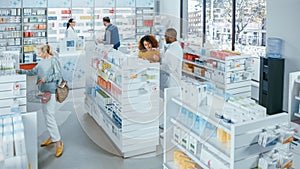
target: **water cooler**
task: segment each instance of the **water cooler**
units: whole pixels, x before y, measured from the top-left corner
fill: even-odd
[[[267,108],[267,114],[271,115],[282,112],[283,100],[283,96],[284,74],[284,67],[285,61],[282,57],[282,41],[278,38],[268,38],[267,57],[260,57],[260,74],[259,97],[259,104]]]

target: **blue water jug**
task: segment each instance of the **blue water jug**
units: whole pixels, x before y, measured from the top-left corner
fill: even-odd
[[[267,44],[267,51],[266,53],[267,57],[272,58],[281,58],[282,56],[282,50],[283,44],[283,40],[279,38],[270,37],[269,39],[268,37]]]

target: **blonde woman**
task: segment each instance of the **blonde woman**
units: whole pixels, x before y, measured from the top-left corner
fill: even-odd
[[[21,74],[25,74],[31,76],[37,75],[37,81],[36,83],[40,92],[44,93],[46,92],[50,92],[51,96],[49,101],[45,103],[42,103],[42,108],[46,123],[47,129],[50,135],[50,137],[40,144],[41,147],[47,146],[53,143],[56,143],[56,157],[60,157],[63,152],[64,145],[61,140],[61,136],[58,127],[55,117],[55,111],[56,103],[55,92],[57,85],[62,79],[61,69],[59,62],[57,58],[53,56],[53,53],[50,46],[47,43],[46,45],[42,45],[37,48],[37,54],[43,59],[31,70],[17,70],[17,73]]]

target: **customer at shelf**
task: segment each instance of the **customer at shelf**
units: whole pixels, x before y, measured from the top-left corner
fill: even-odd
[[[65,35],[66,39],[73,39],[77,40],[78,37],[77,36],[76,30],[74,29],[75,25],[75,22],[73,18],[72,18],[70,19],[69,19],[67,24],[66,33]]]
[[[57,86],[62,79],[60,64],[57,58],[54,56],[50,46],[47,43],[46,45],[42,45],[38,47],[37,54],[43,59],[31,70],[15,70],[19,74],[25,74],[31,76],[37,75],[37,83],[39,91],[43,93],[49,92],[51,93],[50,98],[46,103],[42,103],[42,110],[45,118],[47,129],[50,135],[50,137],[40,144],[41,147],[49,145],[55,142],[56,144],[56,157],[60,157],[63,152],[64,145],[61,140],[61,136],[58,127],[55,117],[56,100],[55,93]]]
[[[108,17],[103,17],[103,22],[104,26],[106,26],[104,38],[105,39],[99,41],[105,44],[112,44],[114,49],[118,50],[119,46],[120,48],[120,43],[118,27],[117,26],[110,23],[110,18]]]
[[[174,28],[170,28],[165,31],[165,42],[166,40],[165,50],[164,54],[161,57],[161,67],[160,84],[161,90],[164,90],[164,88],[177,86],[180,84],[178,84],[181,79],[182,73],[182,67],[183,51],[181,47],[179,42],[177,40],[177,32]]]
[[[158,49],[158,42],[153,35],[148,34],[141,38],[139,42],[139,47],[138,47],[140,51],[139,50],[138,57],[141,58],[146,59],[150,61],[151,62],[159,62],[160,60],[160,53]]]

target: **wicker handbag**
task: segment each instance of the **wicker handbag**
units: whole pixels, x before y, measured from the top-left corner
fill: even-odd
[[[61,83],[56,89],[56,101],[59,101],[57,102],[62,103],[67,97],[69,92],[69,88],[67,84],[67,81],[63,79],[62,79]]]

